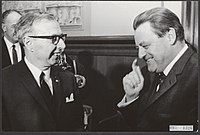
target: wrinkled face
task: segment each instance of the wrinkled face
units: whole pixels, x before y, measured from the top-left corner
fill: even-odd
[[[64,51],[65,45],[64,41],[61,38],[59,41],[57,45],[55,45],[52,43],[52,39],[38,38],[30,38],[31,43],[29,47],[28,45],[29,51],[30,49],[32,53],[36,62],[37,63],[38,63],[44,67],[48,67],[56,63],[58,56],[59,55]],[[34,35],[28,35],[31,36],[49,36],[58,35],[62,34],[62,32],[58,23],[59,22],[54,21],[50,21],[45,19],[46,20],[39,21],[41,22],[34,23],[33,27]]]
[[[159,37],[153,32],[153,28],[151,27],[149,22],[147,22],[142,24],[136,29],[135,34],[135,42],[139,49],[138,56],[139,54],[139,58],[143,58],[145,61],[148,67],[148,70],[151,72],[163,72],[166,67],[170,62],[170,60],[169,58],[173,56],[170,56],[171,50],[169,41],[167,37],[166,36],[160,37]]]
[[[11,12],[6,18],[4,23],[2,24],[2,28],[4,32],[5,37],[11,42],[14,43],[18,41],[18,40],[14,32],[14,27],[18,20],[20,19],[21,15],[16,12]]]

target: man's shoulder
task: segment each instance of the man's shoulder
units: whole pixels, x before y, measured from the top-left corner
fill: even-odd
[[[189,46],[188,50],[186,51],[182,57],[182,60],[181,60],[184,64],[184,60],[186,64],[184,65],[187,66],[189,64],[190,67],[193,66],[196,68],[198,67],[198,53],[197,53],[195,49],[194,51],[194,47]]]
[[[25,67],[25,63],[24,65],[22,60],[21,62],[19,62],[13,65],[10,65],[2,69],[2,73],[3,75],[6,74],[11,74],[15,75],[21,72],[25,72],[23,67]]]
[[[7,48],[6,46],[6,43],[4,39],[4,37],[1,38],[2,42],[1,40],[2,47],[2,51],[3,50]],[[3,51],[2,53],[4,53]]]
[[[192,49],[194,52],[192,56],[191,55],[191,60],[194,61],[196,61],[196,65],[198,62],[198,55],[197,51]]]

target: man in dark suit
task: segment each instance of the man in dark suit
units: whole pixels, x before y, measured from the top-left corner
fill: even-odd
[[[83,107],[80,98],[74,75],[70,72],[62,70],[59,66],[54,66],[57,62],[59,56],[64,50],[65,46],[64,42],[66,39],[66,34],[63,34],[59,25],[54,16],[46,13],[27,13],[26,15],[22,16],[16,25],[17,36],[19,40],[19,42],[24,44],[25,56],[24,60],[18,63],[3,69],[2,77],[3,83],[2,82],[3,96],[3,130],[6,131],[82,131],[83,127]]]
[[[19,43],[14,31],[14,27],[17,22],[20,18],[21,17],[21,13],[16,10],[7,10],[3,12],[2,17],[2,29],[4,33],[4,36],[2,38],[2,68],[3,68],[10,65],[15,63],[21,61],[24,55],[23,49],[21,45]],[[17,60],[15,61],[13,57],[13,45],[15,45],[14,49],[16,50]]]
[[[143,12],[135,18],[133,25],[135,32],[135,42],[139,50],[138,54],[140,58],[144,59],[146,63],[145,67],[141,69],[137,64],[137,60],[134,60],[132,67],[132,71],[123,78],[123,83],[125,95],[121,102],[117,104],[126,122],[127,130],[133,131],[146,132],[146,131],[150,132],[157,131],[161,132],[174,131],[196,131],[198,122],[197,112],[198,110],[198,65],[197,54],[190,45],[186,44],[184,37],[184,30],[177,16],[169,10],[165,8],[153,8],[153,9]]]

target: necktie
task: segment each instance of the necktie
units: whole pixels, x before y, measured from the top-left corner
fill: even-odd
[[[16,48],[15,50],[15,45],[13,45],[12,48],[12,52],[13,60],[13,64],[17,63],[18,62],[17,53]]]
[[[55,113],[55,107],[56,109],[55,99],[53,98],[55,98],[51,93],[50,89],[46,82],[44,78],[45,74],[42,72],[40,76],[40,83],[42,95],[43,95],[46,102],[48,106],[48,108],[49,108],[53,115],[54,117]]]
[[[52,96],[49,86],[47,84],[44,79],[45,74],[42,72],[40,76],[40,82],[41,90],[44,96],[49,100],[51,100]]]
[[[156,91],[157,93],[159,89],[161,84],[162,84],[166,76],[165,76],[163,72],[161,72],[157,74],[157,82],[156,87],[157,85],[156,89]]]

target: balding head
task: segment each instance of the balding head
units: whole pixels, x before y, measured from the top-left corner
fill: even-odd
[[[15,34],[14,29],[15,25],[17,22],[21,17],[21,13],[15,10],[6,10],[2,15],[2,29],[4,33],[4,36],[12,43],[16,43],[18,40]]]

